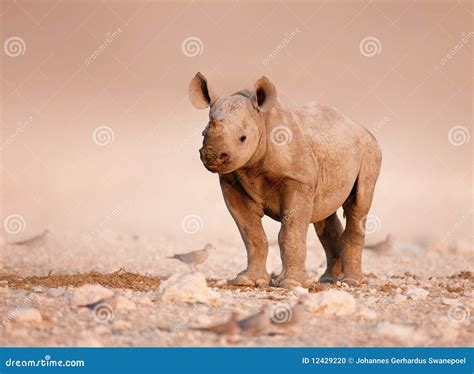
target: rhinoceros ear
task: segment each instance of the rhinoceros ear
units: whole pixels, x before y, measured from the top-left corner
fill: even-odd
[[[277,96],[277,92],[275,87],[271,81],[266,77],[264,76],[258,80],[255,84],[254,89],[254,103],[260,112],[266,112],[270,110],[276,102]]]
[[[189,96],[190,100],[194,107],[201,109],[207,108],[213,104],[216,98],[210,90],[209,90],[206,78],[199,72],[198,72],[191,82],[189,86]]]

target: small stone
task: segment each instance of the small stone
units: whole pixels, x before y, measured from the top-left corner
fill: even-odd
[[[72,304],[77,306],[80,305],[85,305],[97,302],[104,299],[114,296],[114,292],[100,285],[87,284],[75,289],[72,299]]]
[[[305,302],[313,313],[320,315],[333,315],[340,316],[353,313],[356,307],[356,302],[353,296],[346,291],[334,290],[328,290],[313,294],[309,294]]]
[[[301,287],[297,286],[298,287],[293,287],[291,290],[295,296],[300,297],[298,296],[307,295],[309,292],[310,291],[306,288]]]
[[[43,293],[43,291],[44,291],[42,287],[38,286],[37,287],[33,287],[32,290],[35,293]]]
[[[224,286],[227,284],[227,280],[223,279],[219,280],[214,284],[219,287]]]
[[[10,311],[7,316],[7,318],[17,323],[42,323],[43,319],[41,314],[39,310],[35,308],[19,308]]]
[[[369,288],[369,293],[372,294],[376,294],[377,290],[373,288],[371,288],[370,290]]]
[[[442,303],[446,305],[453,305],[459,302],[458,301],[457,299],[453,299],[444,297],[442,299]]]
[[[60,287],[58,288],[51,288],[47,290],[47,294],[52,297],[57,297],[62,296],[66,292],[64,288]]]
[[[219,298],[220,295],[207,286],[206,278],[201,272],[188,272],[186,273],[178,273],[171,276],[160,285],[158,293],[158,298],[162,301],[174,301],[192,303],[201,303],[208,304],[212,303]]]
[[[469,290],[471,291],[466,291],[462,294],[465,296],[472,298],[474,298],[474,290]]]
[[[413,300],[425,300],[427,297],[429,293],[430,292],[422,288],[417,287],[415,288],[411,288],[406,291],[405,294],[407,297]]]
[[[394,302],[397,303],[399,303],[407,301],[408,297],[404,295],[400,294],[395,294],[394,298]]]

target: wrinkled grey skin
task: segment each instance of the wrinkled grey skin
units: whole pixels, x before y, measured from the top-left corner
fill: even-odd
[[[209,122],[203,133],[203,146],[200,150],[201,160],[208,170],[218,174],[225,203],[237,225],[247,250],[247,267],[231,283],[240,285],[267,286],[270,280],[266,267],[268,243],[261,221],[264,214],[282,223],[278,238],[282,262],[282,272],[273,282],[275,286],[288,287],[308,284],[308,276],[305,267],[307,229],[312,222],[326,254],[327,268],[319,281],[332,283],[339,279],[356,286],[362,281],[361,259],[365,236],[364,226],[372,201],[376,181],[380,171],[382,155],[379,145],[370,132],[332,108],[314,103],[293,109],[287,107],[278,100],[276,88],[265,76],[258,80],[253,90],[245,90],[226,97],[217,97],[208,86],[204,76],[198,72],[189,87],[190,100],[195,107],[202,109],[210,107]],[[344,230],[335,212],[342,205],[346,219]]]

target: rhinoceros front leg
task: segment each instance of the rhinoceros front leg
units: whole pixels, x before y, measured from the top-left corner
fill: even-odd
[[[282,223],[278,238],[282,262],[282,272],[275,280],[275,285],[286,288],[309,285],[309,278],[305,268],[306,250],[306,240],[308,228],[311,219],[312,211],[312,195],[310,189],[297,185],[288,185],[283,192],[282,204],[283,212],[281,223]]]
[[[266,263],[268,251],[268,241],[261,222],[261,217],[255,204],[240,188],[238,184],[234,184],[221,178],[221,186],[225,202],[228,209],[237,225],[246,248],[247,254],[247,268],[239,273],[235,279],[229,281],[229,283],[235,285],[256,286],[261,287],[268,286],[269,282],[269,276],[266,267]]]

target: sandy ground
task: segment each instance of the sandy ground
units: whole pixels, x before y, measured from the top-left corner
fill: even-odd
[[[42,243],[30,246],[9,245],[4,241],[1,247],[0,290],[0,346],[219,346],[223,345],[256,346],[470,346],[474,340],[474,328],[471,322],[474,299],[472,266],[474,258],[472,248],[456,249],[436,249],[427,244],[421,245],[399,243],[388,253],[380,255],[366,249],[363,264],[366,280],[362,287],[351,288],[342,283],[325,288],[344,290],[354,297],[357,306],[353,312],[342,316],[308,314],[307,319],[292,330],[249,337],[237,336],[230,339],[194,329],[225,320],[233,310],[244,316],[256,312],[266,303],[295,303],[302,290],[227,288],[224,283],[244,267],[246,259],[242,244],[238,242],[217,240],[212,242],[217,249],[200,268],[211,286],[219,295],[214,303],[162,302],[157,295],[157,288],[146,279],[164,279],[175,273],[189,271],[186,265],[164,258],[173,253],[199,248],[202,243],[196,243],[194,248],[177,246],[176,242],[162,238],[147,239],[108,232],[93,240],[83,240],[80,244],[57,238],[52,234]],[[58,284],[53,288],[32,282],[25,286],[11,281],[11,275],[25,276],[34,275],[86,273],[92,270],[103,273],[110,273],[122,268],[149,278],[112,289],[116,295],[121,295],[127,302],[113,311],[113,316],[102,322],[90,309],[76,307],[72,300],[78,287]],[[324,272],[325,262],[323,251],[318,243],[308,242],[307,266],[311,276],[316,279]],[[42,317],[42,321],[23,321],[15,317],[16,311],[31,307],[37,309]],[[273,243],[270,248],[268,271],[278,273],[281,268],[278,247]],[[421,288],[427,291],[413,299],[404,295]],[[316,287],[311,293],[321,291]]]

